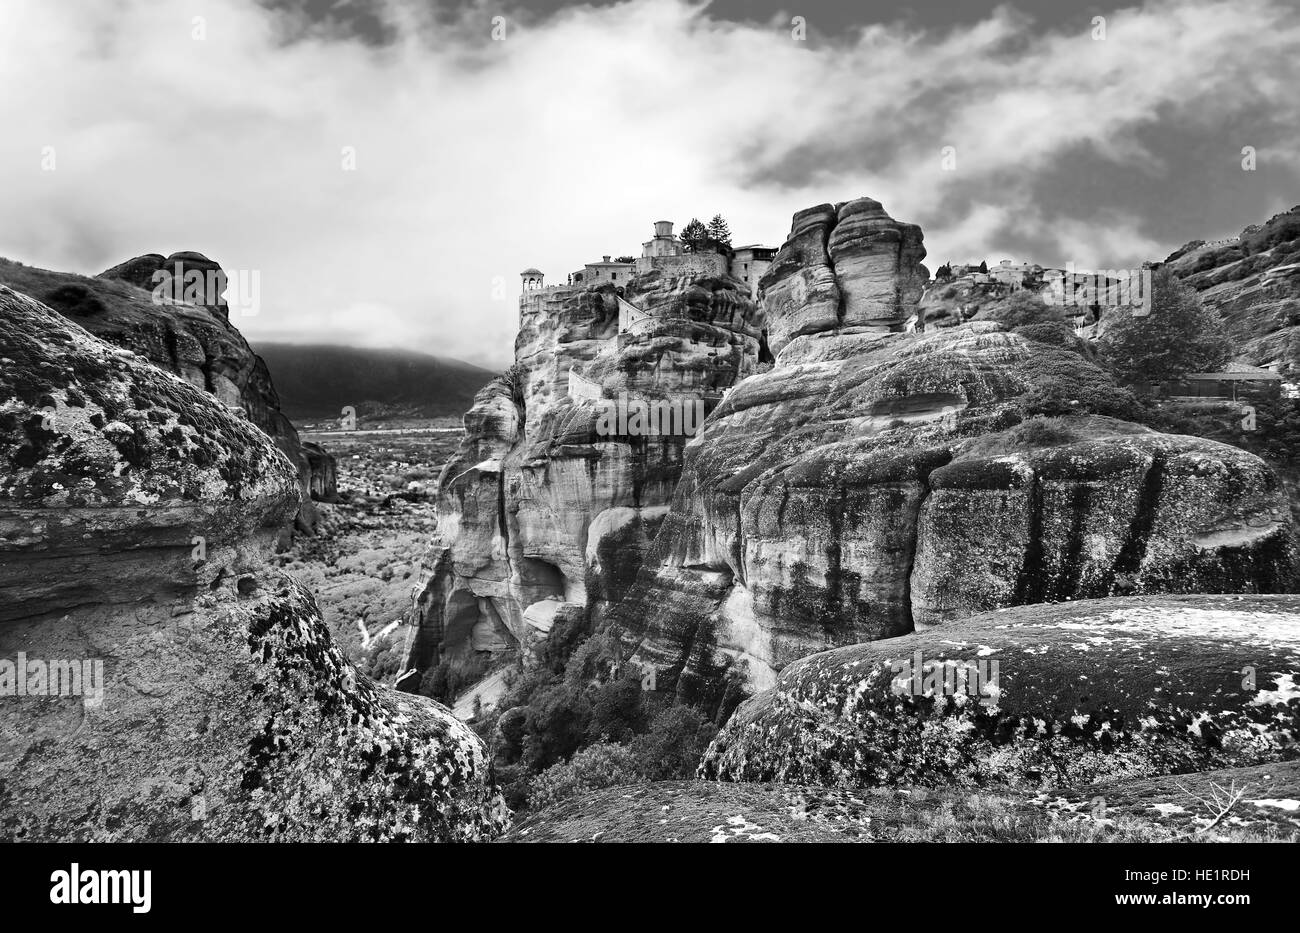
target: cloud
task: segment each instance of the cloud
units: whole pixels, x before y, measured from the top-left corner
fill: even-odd
[[[1300,26],[1280,0],[1148,4],[1107,14],[1107,39],[1094,42],[1089,22],[1049,27],[1002,7],[975,24],[936,32],[885,24],[794,42],[786,20],[737,24],[679,0],[644,0],[530,16],[506,11],[506,39],[491,40],[493,8],[434,9],[416,3],[344,4],[325,20],[239,0],[206,0],[193,4],[7,1],[0,19],[0,256],[90,274],[137,253],[199,249],[230,269],[260,272],[262,313],[238,322],[253,342],[272,338],[405,346],[500,367],[512,354],[519,269],[536,264],[553,282],[603,254],[637,253],[654,219],[725,214],[738,241],[780,243],[795,210],[823,201],[873,195],[900,219],[922,223],[932,262],[1013,255],[1053,265],[1069,261],[1116,268],[1162,254],[1190,237],[1224,234],[1295,202],[1297,100],[1287,79],[1300,46]],[[1249,143],[1261,153],[1258,173],[1241,173],[1239,149]],[[956,149],[956,171],[942,169],[940,150]],[[45,147],[53,147],[56,171],[41,171]],[[354,147],[356,171],[345,171],[345,147]]]

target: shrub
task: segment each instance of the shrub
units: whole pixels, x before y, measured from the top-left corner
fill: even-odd
[[[995,321],[1010,329],[1032,324],[1063,321],[1064,317],[1062,310],[1043,301],[1036,293],[1026,290],[1021,290],[1012,293],[1009,297],[981,309],[977,316],[978,319]]]
[[[528,803],[531,809],[539,809],[583,793],[603,788],[637,781],[641,779],[635,754],[626,746],[608,742],[600,742],[578,752],[568,762],[554,765],[533,778],[529,786]]]
[[[1015,444],[1019,447],[1043,447],[1067,444],[1075,440],[1075,436],[1059,420],[1037,417],[1024,422],[1015,432]]]
[[[617,666],[622,656],[621,644],[615,635],[596,635],[581,644],[569,659],[565,667],[565,679],[568,684],[575,687],[595,682],[608,676]]]
[[[1094,413],[1133,421],[1140,412],[1139,403],[1131,392],[1117,384],[1105,370],[1074,353],[1041,344],[1039,351],[1018,366],[1019,373],[1031,386],[1019,399],[1023,411],[1028,415],[1057,415]]]
[[[590,739],[625,742],[643,726],[642,693],[640,683],[635,679],[624,678],[601,685],[596,691],[592,705],[592,717],[587,732]]]
[[[102,300],[90,289],[85,285],[70,283],[51,290],[42,297],[42,302],[66,315],[87,317],[105,313],[108,309]]]
[[[1058,347],[1083,355],[1087,344],[1076,335],[1071,327],[1063,321],[1043,321],[1014,327],[1012,332],[1032,341]]]
[[[577,650],[591,635],[591,627],[586,612],[569,616],[558,614],[547,637],[541,646],[540,663],[548,669],[557,674],[562,674],[569,660]]]
[[[498,752],[506,763],[515,763],[522,757],[528,721],[528,711],[525,707],[517,706],[509,709],[500,715],[497,724],[499,739]]]
[[[419,692],[423,695],[450,705],[462,691],[476,683],[486,675],[490,666],[490,656],[485,653],[474,652],[467,656],[453,659],[444,659],[436,666],[426,671],[422,677]]]
[[[664,708],[654,718],[647,733],[637,738],[634,743],[639,771],[651,780],[667,780],[693,777],[700,760],[718,731],[717,726],[706,719],[693,707],[677,705]]]
[[[507,806],[514,811],[519,811],[527,807],[532,776],[524,766],[517,765],[498,765],[495,769],[495,777]]]
[[[363,669],[366,674],[377,681],[385,681],[396,675],[402,671],[404,662],[404,651],[402,645],[390,640],[389,642],[371,653],[364,660]]]
[[[581,691],[565,684],[558,684],[543,691],[533,698],[528,710],[524,746],[524,761],[532,771],[540,771],[571,756],[581,745],[591,719],[591,704]]]

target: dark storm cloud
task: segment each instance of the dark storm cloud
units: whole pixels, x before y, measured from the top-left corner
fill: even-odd
[[[1300,26],[1282,0],[1198,0],[1110,10],[1046,3],[880,4],[646,1],[573,5],[435,4],[413,0],[202,0],[196,7],[151,1],[5,0],[0,18],[0,256],[91,275],[140,252],[198,249],[233,269],[261,272],[263,314],[237,322],[249,337],[419,347],[495,366],[508,361],[515,332],[519,269],[537,265],[553,282],[601,255],[637,254],[653,219],[725,214],[738,240],[779,244],[794,211],[813,204],[872,195],[897,218],[922,224],[931,262],[1008,258],[1111,268],[1164,255],[1188,239],[1226,234],[1298,202],[1300,105],[1293,90]],[[1258,171],[1241,172],[1240,149],[1258,147]],[[1104,42],[1089,36],[1095,10],[1108,18]],[[792,37],[789,18],[806,17],[808,41]],[[57,172],[41,168],[45,151],[57,152]],[[504,16],[504,40],[492,39],[495,16]],[[947,145],[956,153],[951,170],[940,159]]]

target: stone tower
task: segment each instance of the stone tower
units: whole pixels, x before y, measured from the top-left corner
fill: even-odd
[[[521,272],[522,289],[526,292],[532,290],[543,288],[543,274],[540,270],[531,267]]]

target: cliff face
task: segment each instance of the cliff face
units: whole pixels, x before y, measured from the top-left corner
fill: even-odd
[[[228,318],[228,311],[219,294],[200,296],[205,303],[153,303],[153,275],[161,269],[204,275],[204,282],[225,280],[217,264],[196,253],[179,253],[167,258],[153,254],[130,260],[93,278],[46,271],[0,259],[0,282],[37,299],[101,339],[134,352],[210,394],[227,406],[242,409],[253,423],[271,437],[296,465],[304,501],[294,520],[301,531],[312,531],[318,518],[310,497],[313,483],[322,488],[328,482],[324,476],[313,479],[312,464],[303,451],[294,425],[280,412],[279,399],[266,366]]]
[[[514,366],[479,392],[465,420],[465,436],[459,451],[443,469],[439,482],[439,526],[416,607],[416,626],[408,646],[409,666],[422,671],[442,658],[535,643],[558,621],[601,615],[629,586],[671,498],[689,436],[674,423],[661,423],[665,433],[647,434],[626,418],[601,421],[612,409],[635,410],[638,402],[668,401],[682,414],[713,408],[726,388],[755,366],[761,333],[756,310],[743,283],[725,276],[670,277],[653,270],[617,290],[613,285],[548,288],[524,293]]]
[[[894,221],[877,201],[863,198],[833,206],[825,204],[795,213],[790,234],[760,282],[772,351],[778,352],[797,336],[834,330],[840,333],[865,333],[898,331],[914,311],[928,274],[920,262],[926,255],[919,226]]]
[[[902,333],[925,275],[919,229],[891,221],[873,200],[795,214],[792,232],[761,284],[769,341],[778,353],[772,371],[751,375],[730,392],[691,445],[669,511],[634,587],[615,611],[615,619],[639,641],[639,659],[659,668],[658,683],[688,701],[726,711],[745,694],[770,686],[785,665],[825,648],[893,637],[990,609],[1027,603],[1133,593],[1286,591],[1294,551],[1290,513],[1276,477],[1261,460],[1238,449],[1190,437],[1164,435],[1108,416],[1073,414],[1035,432],[1023,427],[1028,399],[1055,386],[1081,387],[1105,377],[1081,356],[977,322],[926,334]]]
[[[421,840],[482,838],[502,830],[507,814],[489,779],[481,742],[437,703],[380,688],[358,673],[333,644],[310,594],[267,564],[277,530],[299,510],[297,470],[270,439],[242,415],[128,350],[106,343],[37,302],[0,285],[0,693],[0,838],[8,840]]]
[[[1165,260],[1185,282],[1198,290],[1203,301],[1221,314],[1241,358],[1255,365],[1280,364],[1283,372],[1291,372],[1293,381],[1300,376],[1300,205],[1261,224],[1248,227],[1232,240],[1210,243],[1195,240],[1176,251]]]

